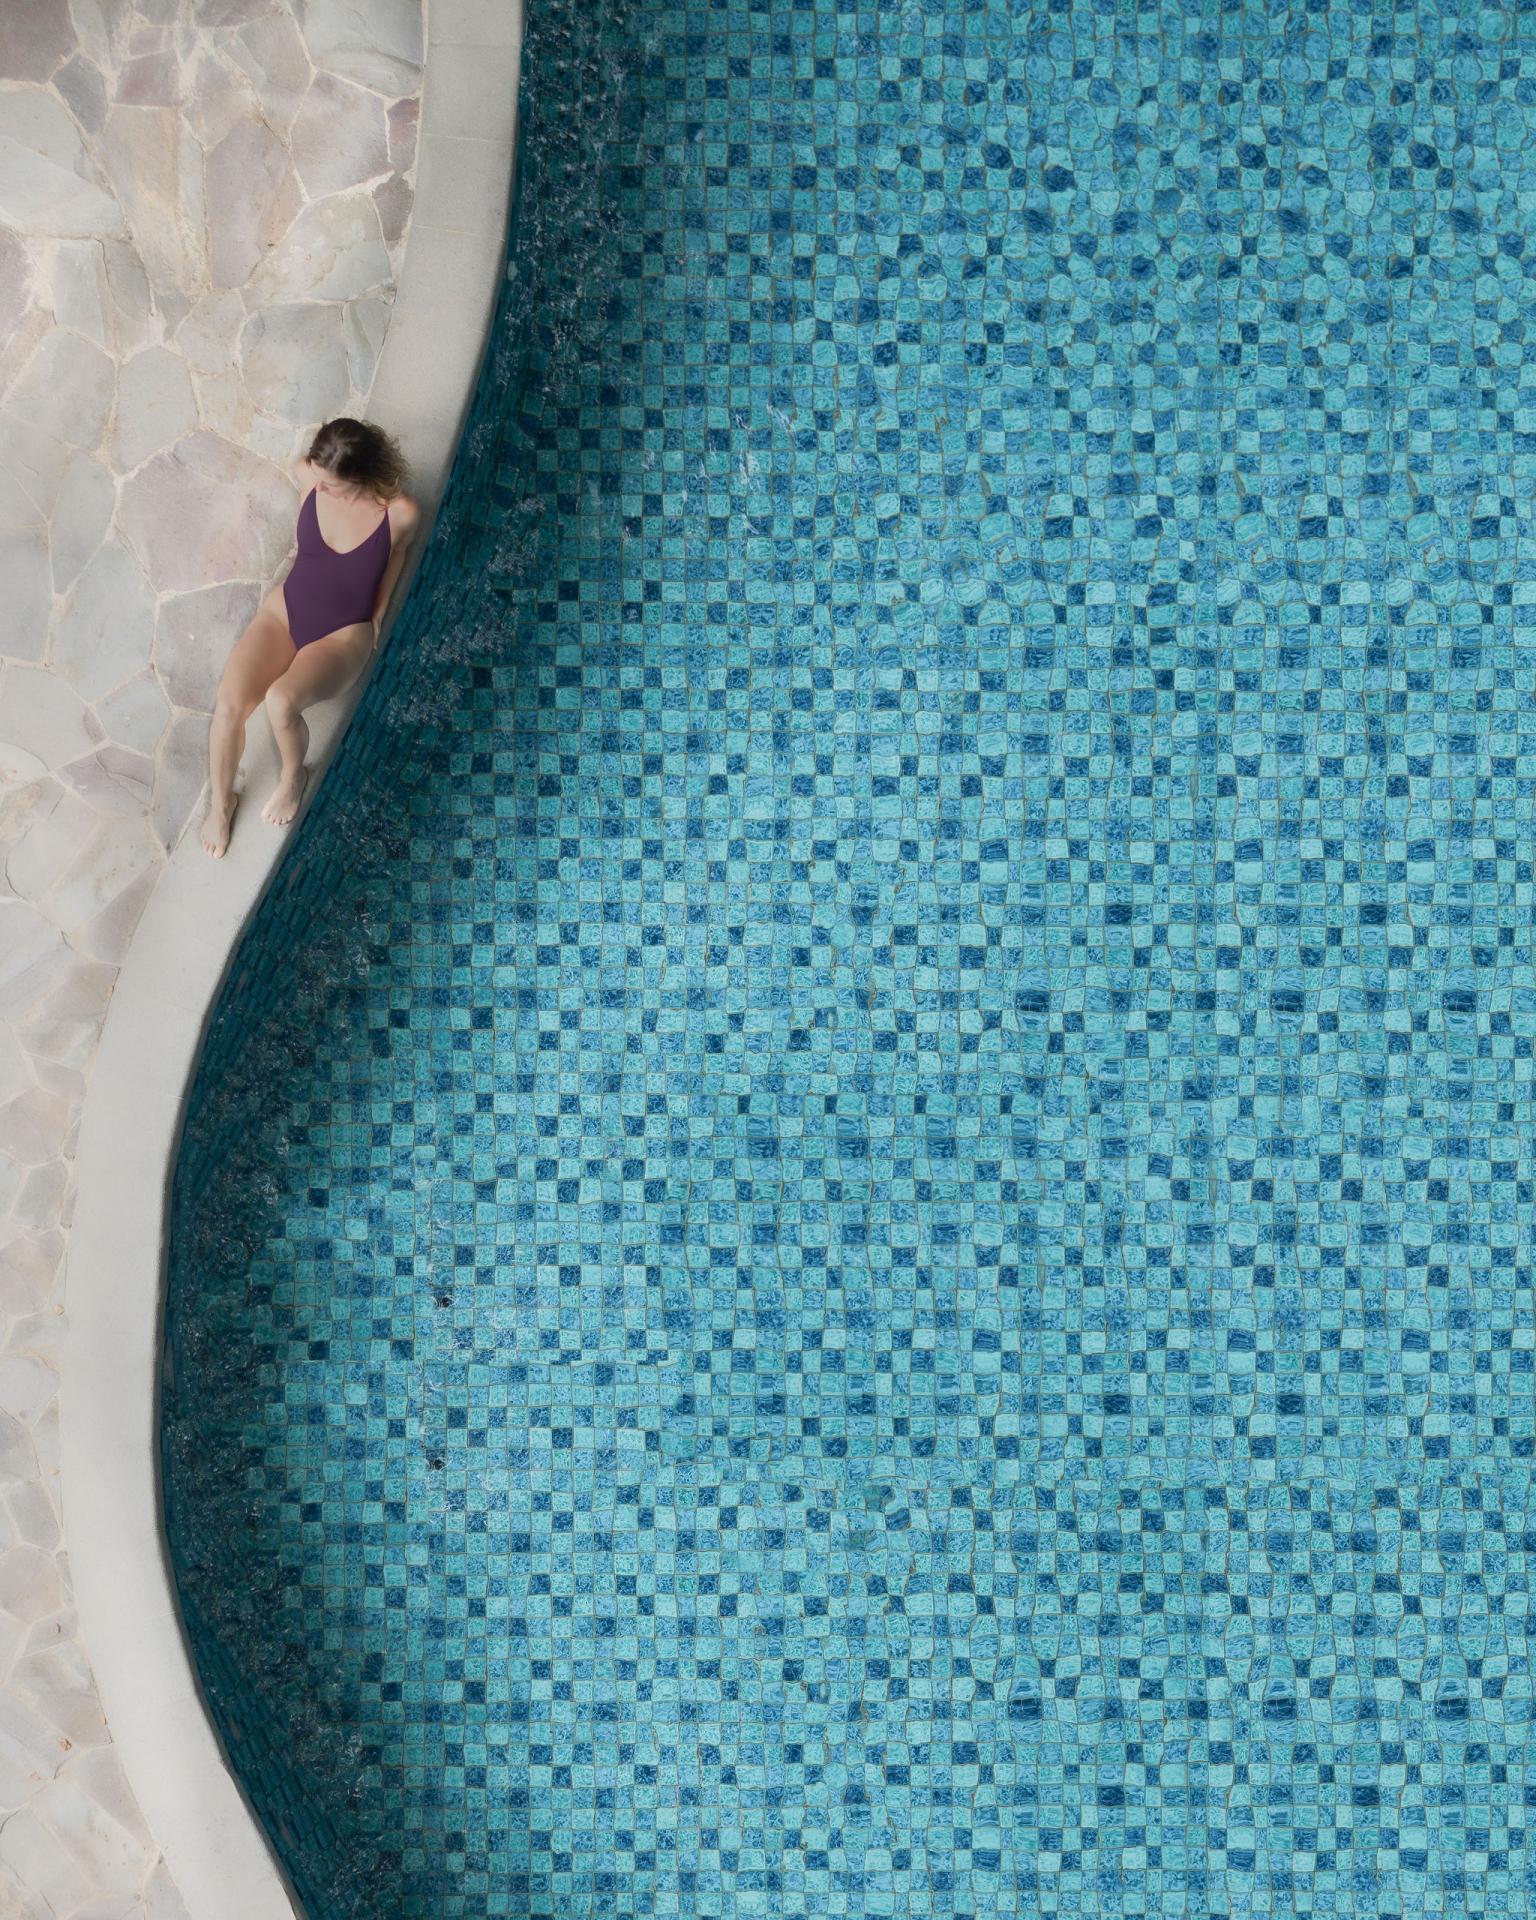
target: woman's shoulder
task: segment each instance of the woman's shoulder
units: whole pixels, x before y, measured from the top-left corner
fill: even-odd
[[[419,505],[409,494],[402,492],[393,497],[387,508],[393,537],[399,537],[413,533],[420,521],[421,513]]]

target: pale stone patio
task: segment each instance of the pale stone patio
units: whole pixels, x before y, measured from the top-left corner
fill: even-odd
[[[71,1162],[84,1089],[117,971],[149,894],[190,819],[203,781],[207,717],[223,656],[290,552],[297,495],[283,469],[323,417],[363,412],[390,317],[413,203],[423,50],[422,0],[140,0],[29,0],[0,8],[0,893],[0,1797],[0,1915],[52,1920],[175,1920],[187,1912],[121,1767],[76,1623],[59,1488],[58,1393],[67,1311],[62,1282],[72,1209]]]

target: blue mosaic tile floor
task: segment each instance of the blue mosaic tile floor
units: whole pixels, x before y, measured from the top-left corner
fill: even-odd
[[[1532,1229],[1533,380],[1525,375],[1536,22],[1530,10],[1301,6],[531,4],[512,271],[448,502],[386,663],[240,957],[212,1032],[177,1174],[163,1430],[169,1539],[210,1708],[313,1920],[682,1920],[1324,1915],[1360,1920],[1536,1913]]]

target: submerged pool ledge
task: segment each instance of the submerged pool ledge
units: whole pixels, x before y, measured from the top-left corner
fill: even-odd
[[[186,1641],[163,1534],[156,1438],[169,1186],[188,1088],[217,996],[238,942],[279,865],[293,830],[273,831],[258,816],[277,767],[263,713],[252,722],[240,808],[226,858],[216,863],[202,853],[193,821],[148,903],[116,982],[85,1099],[75,1164],[76,1203],[67,1272],[68,1333],[61,1390],[62,1474],[69,1561],[81,1630],[115,1742],[146,1819],[193,1920],[289,1920],[301,1909],[213,1729]],[[502,276],[514,156],[523,13],[521,0],[432,0],[428,22],[416,195],[396,297],[367,410],[397,435],[410,462],[425,519],[394,597],[394,614],[404,605],[429,537],[479,374]],[[311,798],[362,694],[362,684],[311,713]]]

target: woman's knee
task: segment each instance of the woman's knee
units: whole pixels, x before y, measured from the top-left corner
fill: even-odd
[[[290,726],[300,718],[303,710],[302,704],[294,689],[284,687],[280,681],[275,683],[266,691],[265,702],[271,722],[277,726]]]
[[[247,688],[238,684],[229,686],[221,683],[216,692],[212,718],[214,723],[237,728],[244,725],[260,701],[260,694],[252,695]]]

